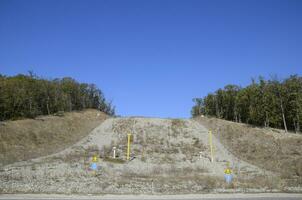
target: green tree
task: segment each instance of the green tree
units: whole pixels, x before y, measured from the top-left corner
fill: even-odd
[[[194,102],[194,105],[191,112],[193,117],[199,115],[201,110],[205,115],[214,116],[228,120],[247,123],[259,126],[282,128],[284,128],[286,132],[288,129],[297,132],[301,132],[302,114],[302,77],[295,75],[293,75],[283,81],[279,81],[276,77],[271,80],[266,80],[262,77],[259,77],[259,81],[252,80],[252,83],[244,88],[234,85],[227,85],[222,89],[218,89],[214,94],[210,93],[203,98],[194,98],[199,100]]]
[[[14,119],[28,117],[34,117],[43,114],[51,114],[60,111],[66,111],[79,110],[87,108],[96,108],[110,115],[115,115],[115,109],[111,102],[107,102],[101,90],[96,87],[96,85],[84,83],[79,83],[74,79],[67,77],[60,79],[49,80],[40,78],[30,71],[29,75],[25,75],[21,74],[16,76],[8,77],[0,75],[0,120]]]

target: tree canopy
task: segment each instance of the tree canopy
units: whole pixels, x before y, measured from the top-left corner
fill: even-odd
[[[253,80],[251,84],[244,88],[234,85],[228,85],[221,89],[209,94],[203,98],[193,98],[194,105],[191,111],[192,117],[202,115],[212,116],[233,121],[246,123],[259,126],[279,128],[284,128],[287,132],[287,129],[299,132],[301,131],[300,126],[302,122],[302,78],[297,75],[293,75],[282,81],[276,79],[266,80],[264,78],[260,77],[258,81]]]
[[[32,118],[38,115],[47,115],[63,111],[67,111],[80,110],[90,108],[98,109],[110,115],[115,115],[115,109],[110,102],[107,102],[101,90],[94,84],[80,83],[73,79],[74,78],[67,77],[60,79],[47,80],[39,77],[30,72],[29,75],[20,74],[15,76],[5,76],[0,74],[0,120],[16,119],[21,118]]]

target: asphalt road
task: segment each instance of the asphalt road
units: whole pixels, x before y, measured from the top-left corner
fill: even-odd
[[[302,197],[255,197],[251,198],[232,198],[232,200],[301,200],[302,198]],[[224,200],[229,198],[200,198],[200,200]],[[45,200],[45,198],[23,198],[21,199],[28,200]],[[199,200],[197,199],[193,199],[187,198],[189,199],[182,199],[172,198],[169,200]],[[8,200],[20,200],[20,198],[12,198]],[[74,200],[74,198],[64,198],[64,200]],[[89,198],[82,198],[79,200],[92,200]],[[49,199],[57,200],[56,198],[46,198]],[[94,200],[99,199],[101,200],[103,198],[94,198],[92,199],[96,199]],[[158,200],[167,200],[165,199],[155,199]],[[131,199],[126,199],[129,200],[133,200]],[[58,200],[61,199],[60,197]],[[114,200],[116,200],[115,198]]]
[[[161,196],[151,195],[110,195],[96,196],[88,195],[84,196],[70,195],[47,195],[41,194],[43,195],[35,194],[34,195],[28,194],[16,194],[5,195],[7,194],[0,195],[0,200],[18,200],[22,199],[27,200],[51,200],[49,199],[56,200],[98,200],[96,199],[105,200],[137,200],[141,199],[154,200],[207,200],[205,199],[214,200],[222,200],[226,199],[239,200],[302,200],[302,194],[297,194],[275,193],[270,194],[266,193],[264,194],[202,194],[196,195],[198,194],[190,195],[165,195]]]

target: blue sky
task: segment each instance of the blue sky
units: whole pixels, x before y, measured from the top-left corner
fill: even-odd
[[[302,74],[302,1],[286,0],[281,1],[275,0],[229,1],[225,0],[215,1],[166,0],[110,1],[43,0],[31,1],[0,0],[0,74],[13,75],[31,70],[44,78],[72,77],[82,82],[94,83],[103,90],[108,100],[113,100],[119,114],[125,116],[132,115],[162,117],[189,117],[193,97],[201,97],[229,83],[245,86],[260,75],[268,78],[274,74],[283,79],[291,74]]]

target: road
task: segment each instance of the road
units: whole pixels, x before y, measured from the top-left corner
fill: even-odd
[[[89,195],[85,196],[69,195],[45,195],[33,194],[35,195],[27,194],[6,194],[0,195],[0,200],[22,200],[20,199],[29,200],[50,200],[48,199],[57,200],[94,200],[98,199],[103,200],[136,200],[140,199],[155,200],[204,200],[208,199],[211,200],[222,200],[226,199],[239,200],[302,200],[302,194],[297,194],[275,193],[267,193],[263,194],[211,194],[177,195],[164,195],[160,196],[152,195],[107,195],[97,196]]]

